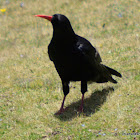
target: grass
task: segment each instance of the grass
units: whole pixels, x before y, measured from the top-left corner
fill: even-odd
[[[140,52],[139,43],[140,45],[139,34],[139,0],[133,0],[121,1],[110,0],[104,1],[100,0],[72,1],[68,0],[64,1],[49,0],[45,1],[41,0],[31,1],[24,0],[24,7],[20,7],[20,2],[16,0],[7,2],[3,0],[4,1],[0,1],[1,9],[6,7],[6,12],[0,13],[0,139],[5,140],[18,140],[27,139],[31,140],[44,139],[48,140],[59,139],[65,139],[69,140],[73,139],[77,140],[84,139],[114,140],[127,139],[140,139],[140,118],[139,120],[140,112],[140,86],[140,58],[139,56]],[[70,93],[67,97],[65,106],[67,110],[63,115],[57,116],[54,115],[60,107],[63,96],[60,79],[51,61],[48,59],[47,48],[52,36],[52,27],[50,23],[42,19],[34,17],[35,14],[43,14],[52,15],[56,13],[60,13],[65,15],[69,18],[76,33],[88,39],[98,50],[103,60],[103,63],[119,71],[123,75],[122,79],[114,77],[119,83],[115,85],[110,83],[102,84],[93,83],[88,86],[88,91],[85,96],[85,106],[83,114],[78,114],[77,109],[81,103],[80,83],[78,82],[70,84]]]

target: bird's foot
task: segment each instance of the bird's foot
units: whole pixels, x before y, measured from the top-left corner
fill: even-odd
[[[83,106],[80,106],[78,111],[79,113],[83,113]]]
[[[56,111],[55,115],[61,115],[65,110],[66,109],[62,108],[57,112]]]

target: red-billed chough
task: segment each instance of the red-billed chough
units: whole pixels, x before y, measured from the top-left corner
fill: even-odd
[[[64,110],[64,103],[66,96],[69,92],[69,85],[70,81],[81,81],[82,103],[81,101],[80,111],[83,111],[83,106],[84,94],[87,90],[87,83],[88,81],[92,82],[101,83],[107,82],[109,81],[113,83],[117,83],[117,81],[112,78],[112,75],[119,76],[117,77],[122,77],[120,73],[113,69],[100,63],[102,62],[102,61],[100,56],[97,50],[92,45],[89,41],[82,37],[76,34],[75,33],[72,27],[70,22],[66,16],[60,14],[56,14],[52,16],[40,15],[35,15],[35,16],[47,19],[48,20],[52,23],[53,29],[53,36],[51,41],[48,47],[48,52],[50,60],[54,63],[56,69],[61,79],[63,88],[64,96],[64,98],[60,109],[57,114],[61,114]]]

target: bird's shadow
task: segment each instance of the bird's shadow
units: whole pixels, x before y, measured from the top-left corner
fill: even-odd
[[[90,97],[84,99],[84,108],[83,115],[86,116],[91,116],[89,115],[96,113],[94,112],[99,111],[104,102],[105,102],[108,95],[110,93],[114,91],[114,88],[112,87],[108,87],[104,88],[104,89],[100,91],[101,90],[98,90],[93,93],[92,93]],[[81,100],[77,100],[79,101],[73,103],[66,107],[64,112],[60,115],[55,115],[55,117],[56,117],[62,121],[67,121],[71,120],[75,117],[79,116],[81,114],[77,112],[79,111],[78,110],[81,103]]]

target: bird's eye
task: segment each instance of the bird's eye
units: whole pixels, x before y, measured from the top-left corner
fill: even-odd
[[[55,15],[54,14],[52,21],[53,24],[58,25],[59,21],[57,16]]]

